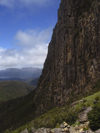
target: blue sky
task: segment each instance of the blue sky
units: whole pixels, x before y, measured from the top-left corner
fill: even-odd
[[[59,6],[60,0],[0,0],[0,69],[3,69],[11,67],[21,68],[22,67],[42,67],[43,64],[46,57],[47,51],[47,47],[52,35],[52,30],[54,27],[57,21],[57,11]]]

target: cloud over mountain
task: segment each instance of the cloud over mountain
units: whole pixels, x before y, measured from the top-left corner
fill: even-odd
[[[27,67],[42,67],[46,57],[48,44],[52,33],[52,29],[50,28],[51,29],[41,30],[43,31],[33,30],[34,29],[25,31],[20,30],[16,33],[15,38],[17,42],[16,41],[17,48],[13,49],[0,48],[0,69],[2,69],[12,67],[16,68]]]

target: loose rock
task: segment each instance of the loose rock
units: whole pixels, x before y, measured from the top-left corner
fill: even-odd
[[[20,133],[29,133],[27,128]]]

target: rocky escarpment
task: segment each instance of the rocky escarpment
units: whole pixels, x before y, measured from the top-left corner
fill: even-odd
[[[53,107],[66,104],[66,103],[74,101],[80,97],[80,95],[84,95],[88,92],[94,91],[94,85],[96,81],[99,81],[99,87],[95,87],[100,89],[100,0],[61,0],[60,7],[58,11],[58,21],[54,29],[53,34],[51,41],[49,45],[47,58],[45,62],[43,71],[39,81],[37,89],[34,90],[34,92],[25,97],[6,102],[7,103],[0,104],[0,133],[4,133],[7,128],[12,130],[17,128],[23,125],[32,120],[39,114],[44,112]],[[65,108],[66,112],[62,109],[65,115],[68,111],[69,107],[68,105],[68,109]],[[60,123],[61,121],[62,114],[59,119]],[[54,123],[56,123],[58,119],[55,119]],[[83,115],[84,120],[86,117],[86,115]],[[50,117],[53,116],[51,112]],[[46,121],[50,118],[47,117]]]
[[[31,128],[31,131],[29,132],[27,128],[21,132],[20,133],[100,133],[100,130],[98,130],[94,132],[92,130],[88,128],[88,121],[87,123],[82,125],[82,123],[80,126],[76,125],[75,127],[69,125],[65,122],[63,122],[60,126],[59,128],[49,129],[51,128],[40,128],[36,130],[35,128]]]
[[[58,16],[58,21],[54,29],[53,34],[51,41],[49,45],[47,58],[45,62],[43,71],[41,77],[39,81],[38,88],[36,94],[35,101],[37,101],[38,107],[37,107],[40,113],[56,105],[62,105],[66,103],[74,97],[74,98],[78,98],[78,97],[81,93],[82,95],[94,88],[93,87],[94,82],[100,78],[100,1],[98,0],[61,0],[60,9],[59,7]]]

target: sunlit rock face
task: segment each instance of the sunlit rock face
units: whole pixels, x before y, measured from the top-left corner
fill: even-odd
[[[45,111],[45,110],[55,106],[58,105],[62,105],[73,99],[77,99],[81,94],[85,94],[93,89],[93,85],[100,77],[100,1],[98,0],[61,0],[60,9],[59,7],[58,14],[58,21],[54,29],[51,41],[48,48],[48,53],[47,58],[45,62],[43,71],[39,81],[38,87],[35,99],[37,102],[39,106],[39,112]]]

